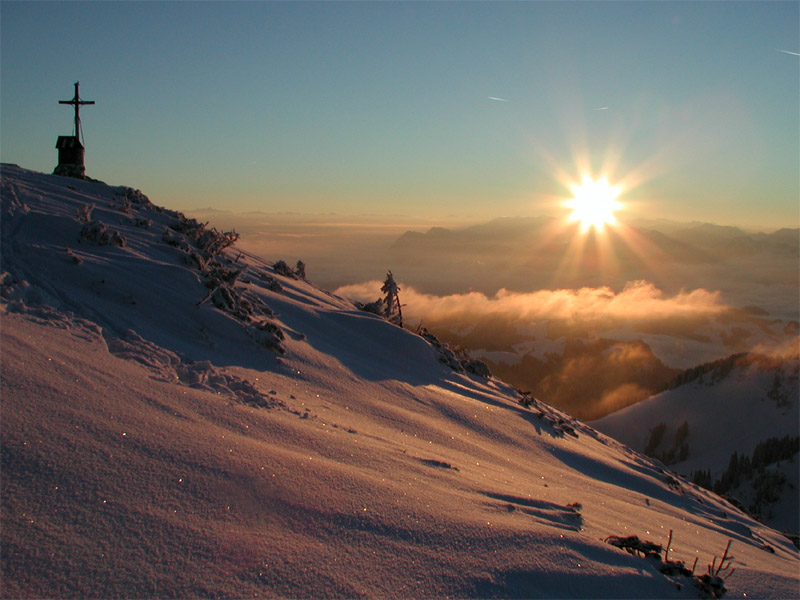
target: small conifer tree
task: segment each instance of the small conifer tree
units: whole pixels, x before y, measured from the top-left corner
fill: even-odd
[[[394,280],[392,272],[388,271],[387,276],[381,289],[384,294],[384,317],[391,322],[402,327],[402,315],[401,304],[399,298],[399,294],[400,289]]]

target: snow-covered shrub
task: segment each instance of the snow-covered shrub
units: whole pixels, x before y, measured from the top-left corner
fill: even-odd
[[[530,392],[524,391],[517,389],[517,392],[520,397],[518,401],[519,404],[529,409],[532,405],[538,404],[538,400],[532,396]]]
[[[231,267],[234,261],[219,258],[220,253],[234,244],[240,237],[235,231],[221,232],[180,213],[164,211],[173,218],[162,239],[167,244],[184,252],[183,260],[200,272],[209,291],[197,304],[199,306],[207,302],[240,321],[250,336],[258,345],[282,354],[286,351],[281,344],[285,336],[278,326],[264,319],[274,316],[274,312],[255,294],[249,294],[246,287],[237,285],[246,268]],[[259,273],[271,291],[281,291],[281,285],[270,275]]]
[[[185,257],[185,261],[196,268],[200,271],[202,271],[206,269],[208,263],[208,259],[196,251],[190,250]]]
[[[357,302],[355,303],[357,308],[362,311],[381,316],[385,315],[384,314],[384,308],[383,299],[379,299],[369,303],[363,303]]]
[[[604,541],[614,546],[622,549],[631,554],[645,557],[649,555],[660,555],[663,550],[662,546],[652,542],[640,540],[640,537],[634,535],[625,537],[612,536],[607,537]]]
[[[517,390],[520,395],[519,404],[534,411],[538,419],[543,421],[551,427],[554,436],[562,437],[566,434],[578,438],[578,429],[581,427],[575,419],[542,402],[531,396],[529,392],[524,392]],[[587,432],[587,428],[582,428],[582,431]],[[594,430],[588,429],[589,434]]]
[[[115,230],[110,231],[102,221],[94,220],[84,225],[81,230],[80,235],[81,239],[97,243],[99,245],[113,245],[123,247],[126,245],[126,239],[119,231]]]
[[[247,299],[236,289],[224,284],[213,286],[207,295],[198,305],[210,300],[213,305],[222,310],[230,314],[241,321],[248,323],[252,321],[254,316],[258,316],[251,302]],[[265,305],[265,311],[258,311],[263,314],[273,314]],[[209,287],[209,281],[205,284]]]
[[[565,434],[575,437],[579,437],[574,426],[575,424],[574,420],[565,418],[556,414],[550,414],[541,409],[537,415],[539,419],[544,421],[550,425],[555,433],[562,437]]]
[[[479,359],[467,358],[461,362],[466,371],[475,375],[486,378],[491,377],[491,372],[487,364]]]
[[[729,555],[731,540],[729,540],[721,559],[718,564],[716,555],[712,558],[712,563],[708,565],[707,573],[700,575],[695,575],[695,569],[697,565],[697,558],[695,558],[692,568],[688,569],[683,561],[671,560],[669,555],[674,531],[670,530],[666,550],[659,544],[642,540],[637,536],[618,537],[613,535],[605,538],[606,542],[633,555],[639,555],[653,562],[659,572],[668,577],[681,577],[690,578],[699,593],[699,597],[705,599],[711,598],[715,599],[722,598],[726,592],[725,581],[735,570],[730,567],[733,557]],[[664,558],[660,555],[664,550]]]
[[[175,213],[173,221],[168,225],[169,229],[184,235],[188,239],[192,240],[199,251],[206,253],[209,257],[218,255],[224,250],[233,245],[240,238],[239,234],[234,231],[222,232],[214,228],[208,228],[208,223],[200,223],[195,219],[186,217],[183,213]]]
[[[293,271],[286,262],[282,260],[279,260],[273,264],[273,269],[276,273],[293,279],[297,279],[297,276],[294,270]]]
[[[483,377],[487,378],[491,377],[491,373],[487,365],[480,360],[471,358],[466,350],[461,348],[451,349],[446,343],[442,342],[432,333],[424,327],[420,327],[417,332],[418,335],[430,343],[433,348],[438,352],[440,361],[448,366],[455,371],[460,373],[467,372]]]
[[[110,237],[110,244],[115,245],[123,248],[126,244],[126,239],[120,232],[116,230],[112,230]]]
[[[268,349],[276,352],[280,354],[284,354],[285,350],[282,345],[285,338],[283,331],[276,325],[268,321],[262,321],[254,324],[254,331],[252,334],[253,339],[260,345]]]
[[[230,269],[225,267],[214,261],[213,264],[209,264],[205,274],[207,279],[206,284],[207,287],[215,287],[224,284],[231,285],[235,283],[244,271],[240,269]]]
[[[125,198],[129,203],[136,204],[144,206],[153,207],[153,205],[147,196],[139,190],[128,187],[121,192],[121,196]]]
[[[162,241],[168,245],[176,248],[185,252],[190,252],[191,249],[184,235],[173,233],[173,230],[167,229],[162,237]]]
[[[731,568],[731,562],[734,558],[728,554],[732,541],[729,540],[721,559],[717,565],[716,560],[716,556],[713,557],[712,563],[708,565],[707,572],[701,576],[695,577],[695,584],[700,592],[702,598],[722,598],[726,592],[725,579],[731,575],[736,570]]]
[[[237,303],[233,293],[227,286],[218,286],[211,289],[206,298],[201,302],[205,302],[206,299],[210,299],[213,305],[229,313],[237,313]]]
[[[88,223],[92,220],[91,215],[92,212],[95,207],[94,203],[91,205],[85,204],[76,210],[76,216],[80,222]]]
[[[210,300],[215,307],[231,315],[243,323],[256,343],[263,347],[282,354],[286,351],[281,344],[284,339],[283,331],[276,325],[266,320],[265,317],[274,317],[274,312],[257,296],[246,297],[247,289],[242,286],[234,286],[245,270],[226,268],[213,259],[209,259],[208,264],[201,269],[206,279],[205,284],[209,291],[207,295],[199,302],[198,306]],[[197,256],[195,260],[201,261],[203,257]]]
[[[204,230],[205,225],[200,223],[195,219],[186,217],[183,213],[177,212],[174,217],[174,220],[167,226],[173,230],[188,235],[194,239],[197,238],[196,232]]]
[[[240,238],[239,234],[234,231],[226,232],[220,232],[214,228],[206,229],[204,224],[196,231],[196,238],[197,246],[212,256],[217,255],[227,248],[234,244]]]
[[[271,276],[266,274],[262,274],[262,278],[265,282],[267,284],[267,288],[271,291],[275,292],[279,292],[283,290],[282,286],[278,280]]]

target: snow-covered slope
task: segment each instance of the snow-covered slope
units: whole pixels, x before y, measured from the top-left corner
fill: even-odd
[[[712,481],[718,480],[728,468],[732,454],[751,457],[758,444],[768,439],[800,436],[800,390],[798,386],[798,358],[794,347],[783,356],[768,356],[751,354],[737,355],[686,371],[675,387],[592,423],[598,429],[637,450],[664,457],[674,471],[689,476],[696,471],[709,471]],[[780,501],[763,513],[770,523],[779,528],[798,532],[799,489],[797,456],[785,466],[787,481],[781,488]],[[736,494],[745,503],[749,503],[747,485]],[[683,436],[677,432],[683,426],[685,430]]]
[[[697,598],[692,578],[661,574],[658,562],[632,555],[604,541],[609,536],[636,535],[664,546],[672,529],[670,560],[697,561],[699,575],[732,539],[733,573],[726,581],[730,596],[789,598],[798,595],[798,555],[790,541],[712,494],[671,475],[654,462],[535,400],[524,406],[518,393],[503,383],[455,372],[441,363],[430,343],[298,278],[278,273],[273,265],[230,248],[214,255],[214,244],[230,239],[156,207],[133,190],[43,175],[5,164],[2,170],[2,524],[2,597],[11,597],[571,597]]]

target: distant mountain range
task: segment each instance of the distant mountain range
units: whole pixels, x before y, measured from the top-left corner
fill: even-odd
[[[781,229],[771,233],[747,233],[738,227],[724,226],[707,223],[686,224],[670,223],[665,227],[658,222],[633,222],[615,227],[607,227],[603,236],[590,231],[586,237],[586,254],[596,254],[600,244],[608,245],[607,251],[625,265],[635,268],[652,260],[665,260],[695,264],[702,262],[726,261],[732,258],[759,255],[797,258],[800,247],[800,229]],[[515,218],[497,218],[489,222],[460,229],[432,228],[425,232],[407,231],[392,244],[391,248],[399,259],[406,253],[416,255],[425,254],[432,258],[440,254],[495,255],[503,250],[516,252],[535,251],[537,257],[529,257],[532,265],[543,255],[560,260],[562,253],[575,243],[580,228],[579,224],[563,225],[562,220],[551,218]]]

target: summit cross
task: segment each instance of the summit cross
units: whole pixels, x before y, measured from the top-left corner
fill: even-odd
[[[74,136],[80,139],[82,135],[79,112],[81,105],[92,105],[96,103],[93,101],[87,101],[80,99],[79,92],[79,82],[75,82],[75,94],[73,100],[63,101],[59,101],[60,104],[74,105],[75,114],[74,119],[74,123],[75,131]]]

